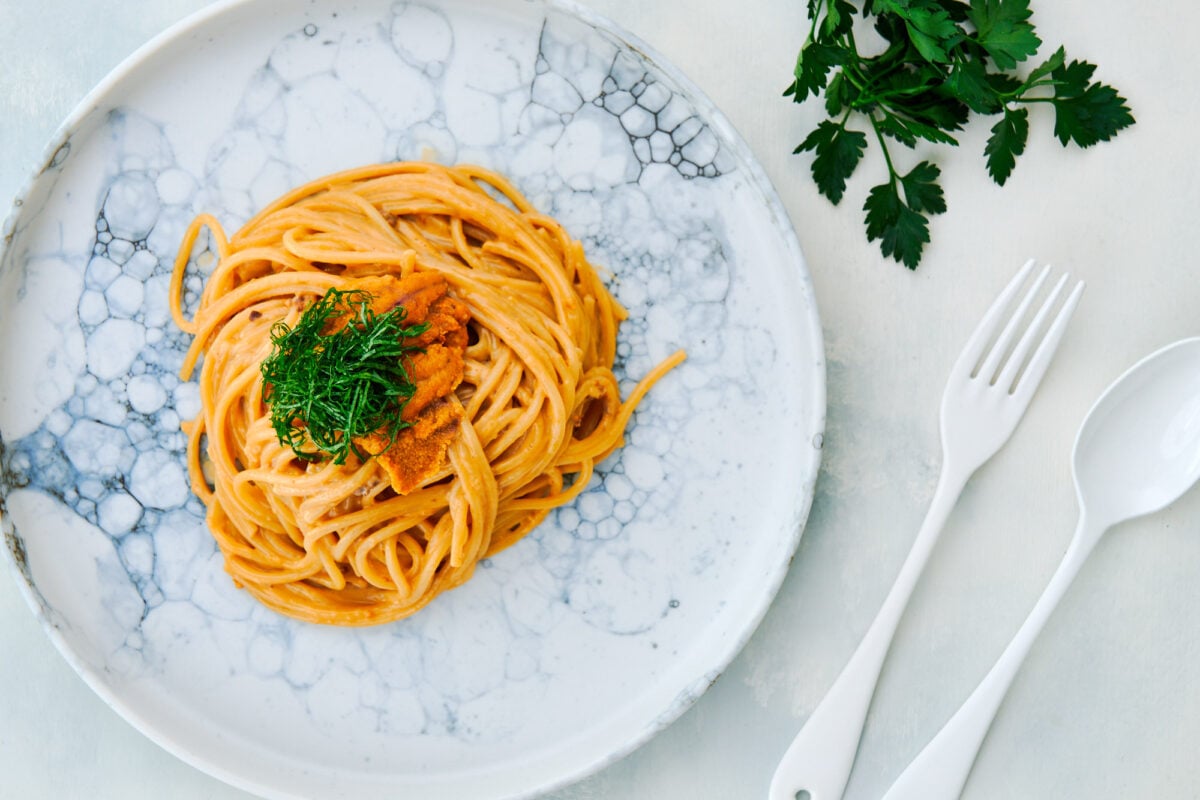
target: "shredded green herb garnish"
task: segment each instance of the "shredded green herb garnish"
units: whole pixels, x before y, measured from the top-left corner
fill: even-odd
[[[404,325],[406,310],[400,305],[378,315],[371,308],[369,292],[331,289],[305,311],[293,328],[280,321],[271,328],[272,354],[260,365],[264,380],[263,399],[270,407],[272,424],[281,444],[289,446],[301,458],[312,461],[325,456],[342,465],[350,452],[365,460],[368,456],[354,443],[357,438],[378,433],[388,437],[389,448],[401,430],[411,425],[402,419],[402,411],[415,390],[407,369],[407,354],[420,349],[404,341],[427,331],[428,324]],[[352,319],[335,332],[325,332],[330,321],[346,315]]]

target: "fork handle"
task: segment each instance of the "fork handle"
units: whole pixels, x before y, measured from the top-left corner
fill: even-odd
[[[1103,532],[1104,527],[1091,524],[1085,516],[1081,516],[1076,532],[1062,561],[1026,620],[990,671],[959,709],[905,770],[885,795],[883,800],[956,800],[960,797],[980,747],[1007,691],[1036,638]]]
[[[867,714],[883,663],[905,607],[950,512],[972,472],[953,468],[948,463],[943,469],[929,509],[908,555],[880,610],[863,639],[827,694],[808,719],[785,753],[772,779],[769,800],[794,800],[800,791],[807,791],[810,800],[840,800],[850,775]]]

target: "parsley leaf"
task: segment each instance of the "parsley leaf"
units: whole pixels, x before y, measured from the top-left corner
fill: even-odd
[[[1111,86],[1089,82],[1096,66],[1085,62],[1073,61],[1069,65],[1055,69],[1051,73],[1056,85],[1053,103],[1056,113],[1054,133],[1065,147],[1071,141],[1084,148],[1110,139],[1120,130],[1132,124],[1134,120],[1124,98]]]
[[[849,130],[831,121],[826,120],[821,122],[797,148],[796,153],[812,149],[816,154],[812,167],[813,176],[820,192],[830,199],[836,206],[843,196],[846,181],[856,168],[866,148],[866,135],[858,131]]]
[[[840,62],[840,50],[815,41],[809,41],[798,55],[794,73],[794,82],[783,92],[784,96],[792,96],[794,102],[802,102],[810,95],[817,96],[825,87],[829,70]]]
[[[909,207],[916,212],[927,212],[931,214],[945,213],[947,207],[942,189],[936,182],[941,173],[939,168],[932,163],[922,161],[906,175],[899,177]]]
[[[921,139],[932,142],[953,145],[957,145],[957,140],[934,125],[929,125],[910,118],[893,115],[880,119],[878,127],[881,132],[910,148],[915,147],[917,140]]]
[[[997,184],[1003,185],[1010,175],[1015,165],[1016,157],[1024,152],[1029,130],[1027,108],[1005,109],[1003,118],[991,128],[991,133],[984,151],[989,173]]]
[[[856,8],[846,0],[833,0],[827,8],[826,16],[820,28],[822,39],[834,39],[847,34],[852,29]]]
[[[962,0],[938,0],[938,4],[950,17],[955,23],[961,23],[966,20],[970,8],[969,3]]]
[[[911,269],[916,269],[924,245],[929,241],[928,221],[926,217],[906,204],[901,196],[896,182],[889,181],[872,188],[863,207],[866,212],[866,229],[869,242],[879,239],[882,255],[893,257]]]
[[[944,89],[974,112],[986,114],[995,113],[1001,105],[996,89],[989,81],[989,77],[983,62],[972,59],[954,62],[944,84]]]
[[[936,0],[876,0],[875,9],[877,14],[893,13],[903,21],[912,44],[924,59],[931,63],[947,63],[949,49],[963,38],[963,32],[946,11]]]
[[[1052,75],[1056,70],[1060,70],[1065,62],[1065,51],[1063,47],[1059,47],[1047,60],[1034,68],[1026,79],[1023,87],[1028,88],[1038,84]]]
[[[976,28],[976,40],[988,53],[997,67],[1005,70],[1014,68],[1016,64],[1034,55],[1042,43],[1029,19],[1032,13],[1027,0],[972,0],[967,17]]]
[[[889,141],[912,149],[922,142],[952,146],[972,114],[999,115],[983,150],[989,175],[999,185],[1006,183],[1027,143],[1030,125],[1028,103],[1051,103],[1055,111],[1054,135],[1063,143],[1087,147],[1108,139],[1135,122],[1126,100],[1112,86],[1092,80],[1096,67],[1085,61],[1068,62],[1061,46],[1022,78],[1012,70],[1036,54],[1042,43],[1032,23],[1031,0],[861,0],[806,0],[811,28],[798,56],[792,82],[783,93],[799,103],[823,93],[827,116],[794,151],[813,153],[812,174],[819,191],[837,205],[844,195],[847,181],[862,160],[867,146],[867,136],[846,126],[855,115],[867,118],[883,153],[888,180],[870,189],[864,207],[868,240],[880,242],[881,253],[915,269],[930,238],[928,216],[947,210],[938,167],[925,160],[904,174],[889,153]],[[854,21],[856,13],[872,21],[882,45],[859,48]]]
[[[844,77],[844,73],[839,71],[830,79],[825,91],[825,106],[827,115],[834,118],[841,113],[852,100],[853,87],[849,86]]]

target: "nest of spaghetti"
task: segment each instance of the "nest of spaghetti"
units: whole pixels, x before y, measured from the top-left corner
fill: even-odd
[[[501,176],[477,167],[403,162],[365,167],[322,178],[282,196],[228,238],[215,218],[202,214],[189,225],[176,262],[171,293],[172,312],[179,327],[194,336],[180,375],[190,381],[198,364],[201,414],[185,425],[192,490],[207,504],[207,522],[234,582],[269,607],[289,617],[330,625],[373,625],[406,617],[468,579],[479,561],[511,545],[586,487],[596,464],[620,447],[633,410],[656,380],[684,358],[680,351],[657,366],[622,400],[613,370],[618,328],[625,315],[576,241],[554,219],[539,212]],[[337,458],[297,446],[272,419],[272,383],[264,376],[281,330],[294,329],[313,306],[332,296],[361,297],[359,315],[380,316],[399,307],[411,334],[402,359],[411,384],[396,427],[354,436]],[[183,311],[183,284],[199,235],[207,228],[217,260],[189,320]],[[322,331],[332,333],[356,322],[349,311],[330,320]]]

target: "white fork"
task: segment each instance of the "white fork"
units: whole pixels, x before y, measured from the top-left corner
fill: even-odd
[[[952,369],[941,403],[942,469],[929,510],[895,582],[866,635],[831,688],[787,750],[771,781],[769,800],[840,800],[849,778],[871,700],[887,652],[904,609],[949,514],[969,478],[1009,439],[1046,371],[1082,294],[1084,282],[1077,283],[1052,321],[1048,321],[1068,282],[1063,274],[1027,327],[1023,320],[1049,274],[1049,266],[1043,269],[1023,296],[1014,313],[1007,314],[1034,268],[1035,261],[1028,261],[996,299],[971,336]]]

